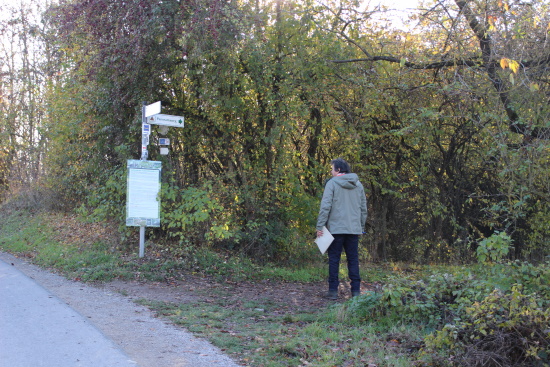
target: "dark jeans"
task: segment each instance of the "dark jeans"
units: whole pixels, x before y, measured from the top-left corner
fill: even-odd
[[[339,267],[342,251],[343,249],[346,254],[348,270],[348,275],[350,279],[351,292],[360,292],[360,280],[358,250],[358,244],[359,236],[351,234],[333,234],[334,240],[327,250],[329,261],[329,276],[328,280],[329,286],[329,290],[337,290],[339,285]]]

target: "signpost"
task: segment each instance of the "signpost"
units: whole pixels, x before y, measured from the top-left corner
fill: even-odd
[[[152,124],[168,126],[177,127],[184,127],[184,117],[182,116],[169,115],[161,114],[158,114],[148,117],[147,122],[148,123]]]
[[[148,161],[148,147],[150,139],[151,129],[151,124],[173,127],[184,127],[184,116],[177,116],[160,114],[161,110],[161,102],[159,101],[149,105],[143,103],[142,108],[142,126],[141,153],[140,160],[128,160],[127,165],[128,169],[127,184],[127,209],[126,226],[140,226],[140,232],[139,257],[144,257],[145,237],[145,227],[160,227],[160,203],[159,198],[162,162],[156,161]],[[164,147],[161,154],[168,154],[168,148]],[[163,145],[169,145],[169,139],[164,139]]]

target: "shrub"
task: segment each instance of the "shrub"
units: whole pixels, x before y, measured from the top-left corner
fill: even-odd
[[[477,258],[480,263],[484,263],[497,262],[502,260],[508,253],[512,245],[512,241],[511,237],[506,234],[506,232],[498,232],[498,231],[489,237],[484,239],[480,242],[478,247],[476,253]]]
[[[215,196],[211,194],[211,190],[207,184],[205,188],[189,187],[185,189],[180,189],[177,187],[163,184],[161,193],[162,217],[163,228],[166,229],[168,236],[177,238],[180,243],[203,243],[207,240],[211,241],[228,239],[237,236],[230,221],[224,213],[224,208],[218,201]]]
[[[348,310],[350,314],[361,319],[365,319],[369,317],[380,313],[380,301],[383,296],[379,293],[370,291],[365,293],[359,297],[354,297],[348,306]]]
[[[126,186],[126,180],[127,170],[125,166],[122,166],[103,171],[98,175],[96,183],[88,187],[88,193],[84,202],[77,210],[80,215],[87,218],[92,221],[96,221],[117,220],[122,223],[124,222],[126,208],[125,204]]]
[[[544,366],[550,364],[550,311],[543,300],[536,293],[524,294],[522,285],[515,285],[509,293],[496,289],[481,302],[476,302],[466,309],[461,320],[454,324],[448,324],[441,330],[425,338],[426,345],[422,353],[430,355],[432,359],[444,359],[434,356],[438,353],[445,352],[450,356],[447,360],[450,365],[465,366]]]
[[[426,364],[437,366],[547,366],[550,361],[550,263],[538,265],[517,261],[512,263],[486,265],[458,271],[454,273],[435,273],[421,280],[398,279],[388,282],[381,291],[367,293],[354,299],[346,305],[346,315],[358,317],[364,320],[385,318],[391,324],[398,322],[414,322],[421,329],[435,329],[431,335],[427,336],[421,356]]]
[[[436,273],[423,280],[395,279],[387,283],[382,290],[374,295],[369,296],[367,301],[364,295],[353,301],[350,305],[353,313],[370,318],[385,317],[391,320],[404,322],[417,321],[432,327],[436,327],[452,319],[475,299],[481,299],[481,295],[486,294],[488,286],[483,282],[478,281],[474,276],[467,272],[460,272],[456,274],[444,273]]]

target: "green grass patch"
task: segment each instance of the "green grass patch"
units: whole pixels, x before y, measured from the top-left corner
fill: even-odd
[[[326,255],[319,255],[317,261],[305,262],[300,266],[293,266],[287,267],[269,263],[260,265],[255,263],[249,258],[238,256],[229,256],[215,252],[207,248],[199,248],[187,253],[180,263],[185,263],[187,268],[197,273],[213,277],[221,281],[228,279],[236,282],[246,280],[252,281],[269,280],[304,283],[326,281],[328,273],[328,263]],[[379,265],[368,264],[360,266],[361,278],[367,282],[382,282],[397,276],[401,277],[405,276],[410,277],[421,276],[423,267],[399,264]],[[340,279],[347,279],[347,266],[344,254],[340,264]]]
[[[135,278],[141,265],[122,260],[121,254],[111,250],[104,242],[96,242],[87,246],[76,243],[67,244],[55,240],[55,234],[50,225],[52,221],[60,218],[54,215],[36,214],[25,211],[12,211],[2,215],[0,219],[0,250],[11,253],[16,256],[25,258],[37,265],[58,271],[70,278],[86,281],[107,281],[117,278]]]
[[[314,312],[291,314],[281,314],[277,312],[279,305],[256,302],[243,303],[240,307],[229,307],[223,302],[194,303],[178,304],[141,300],[138,302],[154,310],[161,316],[199,336],[207,339],[227,353],[246,365],[272,367],[309,365],[320,366],[364,366],[370,363],[382,366],[411,366],[413,361],[407,351],[418,344],[420,339],[417,329],[409,329],[405,326],[396,326],[383,331],[379,330],[374,323],[358,323],[348,318],[342,319],[339,306]]]

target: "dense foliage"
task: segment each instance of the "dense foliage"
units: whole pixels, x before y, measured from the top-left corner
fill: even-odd
[[[464,0],[426,1],[421,12],[411,12],[410,28],[399,27],[384,9],[366,7],[353,0],[339,1],[219,1],[85,0],[50,5],[33,32],[12,33],[12,46],[27,37],[41,45],[44,58],[30,68],[6,69],[10,64],[9,53],[2,54],[2,99],[0,121],[0,190],[12,193],[25,186],[40,187],[57,209],[79,209],[98,219],[110,218],[124,224],[126,160],[140,158],[140,108],[144,102],[162,101],[164,113],[185,116],[185,129],[170,129],[171,153],[162,157],[152,141],[150,159],[163,161],[162,228],[153,234],[175,252],[188,245],[216,246],[266,259],[289,259],[310,240],[329,161],[338,156],[346,157],[367,188],[370,214],[364,254],[373,260],[474,261],[478,246],[495,234],[506,234],[513,245],[506,254],[509,258],[544,261],[550,236],[548,143],[550,108],[548,103],[550,54],[548,5],[538,1],[522,2]],[[16,17],[2,23],[4,31],[28,25],[24,4]],[[32,177],[16,176],[32,166]],[[16,90],[26,97],[8,99]],[[163,133],[154,129],[153,141]]]
[[[415,324],[428,331],[418,355],[422,365],[445,366],[547,366],[550,362],[550,263],[535,265],[525,262],[494,263],[479,257],[484,266],[444,273],[437,271],[422,279],[396,279],[389,282],[378,292],[369,292],[352,300],[350,304],[345,306],[348,316],[370,322],[374,320],[388,324],[402,323]],[[490,251],[493,257],[500,260],[499,251]]]

